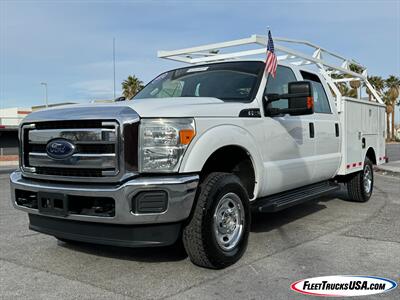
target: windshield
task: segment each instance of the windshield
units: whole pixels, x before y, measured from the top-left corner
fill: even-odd
[[[259,84],[259,79],[264,69],[264,63],[256,61],[248,61],[244,62],[235,62],[211,64],[178,69],[167,72],[160,75],[152,81],[141,91],[133,99],[154,98],[185,97],[213,97],[228,101],[249,101],[253,99]]]

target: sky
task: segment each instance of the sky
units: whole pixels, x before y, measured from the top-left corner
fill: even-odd
[[[355,0],[317,1],[164,1],[76,1],[38,1],[0,0],[0,108],[11,107],[27,107],[44,104],[44,87],[39,83],[47,82],[49,103],[64,102],[87,102],[97,99],[111,99],[113,95],[113,77],[112,50],[113,38],[116,38],[116,81],[117,95],[121,93],[121,82],[129,75],[134,75],[146,82],[162,72],[182,65],[178,63],[157,58],[157,50],[169,50],[246,37],[252,34],[266,34],[267,26],[271,28],[273,36],[308,40],[347,57],[353,58],[367,66],[370,75],[379,75],[385,77],[392,74],[400,77],[400,0],[382,1]]]

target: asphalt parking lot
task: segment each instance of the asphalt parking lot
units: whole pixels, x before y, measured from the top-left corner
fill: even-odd
[[[386,144],[386,146],[387,156],[389,157],[389,161],[400,161],[400,143],[394,143],[390,144]]]
[[[26,214],[12,208],[9,195],[8,175],[0,173],[0,299],[26,298],[33,299],[87,299],[91,298],[102,299],[118,298],[153,299],[165,298],[178,299],[236,299],[283,299],[305,297],[291,291],[289,287],[292,282],[304,278],[327,275],[348,274],[375,275],[399,281],[400,259],[400,177],[376,175],[374,195],[368,203],[362,204],[348,202],[343,191],[275,214],[253,215],[253,225],[247,252],[240,262],[227,269],[219,271],[208,270],[193,266],[183,252],[176,248],[130,249],[81,244],[65,244],[52,237],[30,231]],[[400,288],[375,298],[400,299]]]

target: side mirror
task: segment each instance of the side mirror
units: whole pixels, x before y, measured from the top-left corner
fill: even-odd
[[[314,106],[313,91],[312,86],[310,81],[300,81],[296,82],[290,82],[288,85],[288,89],[290,97],[289,97],[289,109],[294,110],[291,114],[294,115],[305,115],[314,113]]]
[[[268,115],[290,114],[291,115],[305,115],[314,113],[314,107],[313,92],[311,82],[307,81],[297,81],[288,83],[288,94],[268,94],[266,101],[266,111]],[[272,108],[272,102],[280,100],[281,99],[288,99],[287,107],[279,108]]]

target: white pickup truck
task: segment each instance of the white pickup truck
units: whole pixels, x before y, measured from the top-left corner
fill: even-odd
[[[13,207],[29,213],[30,229],[54,236],[63,241],[80,241],[129,247],[141,247],[171,245],[182,239],[185,249],[193,263],[207,268],[224,268],[238,261],[247,248],[252,209],[261,212],[274,212],[338,189],[340,183],[345,183],[351,200],[361,202],[369,201],[373,190],[373,166],[385,163],[385,105],[367,80],[366,67],[308,42],[276,38],[276,49],[279,62],[275,78],[266,75],[264,60],[245,59],[244,56],[265,55],[266,37],[253,35],[249,38],[173,51],[159,51],[159,57],[185,62],[191,66],[165,72],[152,81],[130,101],[112,104],[69,106],[35,112],[26,117],[20,127],[20,169],[10,176]],[[337,85],[362,82],[370,96],[370,100],[343,97]],[[306,46],[314,50],[310,55],[281,45],[287,43]],[[351,72],[349,65],[357,65],[361,72]],[[248,50],[242,49],[247,45],[259,46]],[[329,62],[328,56],[341,63]],[[236,47],[241,48],[233,52],[228,50]]]

